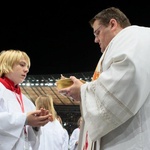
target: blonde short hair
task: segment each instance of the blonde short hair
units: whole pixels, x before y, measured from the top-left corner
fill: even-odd
[[[15,50],[11,49],[8,50],[4,50],[0,52],[0,77],[4,76],[4,74],[6,74],[10,72],[12,72],[12,67],[13,69],[14,64],[19,62],[21,58],[24,58],[26,61],[29,69],[31,64],[29,56],[24,52],[19,50]]]

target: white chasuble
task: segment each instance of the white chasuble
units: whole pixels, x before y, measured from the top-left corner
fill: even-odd
[[[85,142],[85,134],[88,130],[89,142],[88,150],[94,149],[91,144],[96,143],[96,150],[149,150],[150,148],[150,81],[150,28],[135,26],[131,26],[126,28],[121,31],[112,39],[107,48],[106,52],[102,56],[103,60],[100,66],[99,64],[100,75],[97,79],[89,83],[82,85],[81,90],[81,103],[80,107],[83,119],[83,124],[81,128],[79,140],[79,146],[78,150],[82,150]]]

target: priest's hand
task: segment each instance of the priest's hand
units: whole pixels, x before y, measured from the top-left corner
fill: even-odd
[[[81,101],[80,89],[81,85],[85,84],[84,83],[80,81],[80,80],[73,76],[70,76],[70,78],[73,82],[74,83],[70,86],[66,88],[64,88],[60,90],[58,90],[59,93],[64,95],[74,100]]]

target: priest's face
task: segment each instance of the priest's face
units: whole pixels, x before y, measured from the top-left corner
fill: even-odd
[[[103,53],[109,44],[110,42],[114,37],[121,29],[119,25],[118,24],[115,19],[111,19],[107,26],[105,26],[101,24],[100,24],[99,20],[97,20],[94,22],[92,28],[93,26],[93,31],[95,38],[94,42],[99,44],[102,54]]]

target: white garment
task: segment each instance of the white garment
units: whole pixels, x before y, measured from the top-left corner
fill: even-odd
[[[65,147],[69,148],[69,135],[67,129],[63,127],[64,129],[65,135],[65,139],[64,139],[67,146]],[[67,148],[67,150],[68,150],[68,149]]]
[[[105,51],[106,51],[100,70],[102,71],[98,79],[89,83],[82,85],[81,90],[81,108],[83,120],[83,125],[80,132],[80,145],[78,150],[82,150],[85,140],[85,131],[88,131],[89,135],[89,139],[92,141],[99,141],[99,146],[98,150],[150,150],[150,57],[150,28],[135,26],[131,26],[124,29],[115,36],[110,43]]]
[[[70,137],[69,144],[70,150],[77,150],[77,146],[76,141],[77,143],[79,139],[80,129],[81,128],[78,128],[74,129]]]
[[[0,150],[24,150],[25,139],[24,132],[24,126],[26,118],[26,114],[27,112],[35,110],[35,107],[33,103],[24,95],[22,95],[22,99],[24,104],[25,113],[22,113],[21,107],[18,101],[17,100],[15,93],[5,88],[3,84],[1,82],[0,85]],[[33,130],[31,126],[27,126],[26,131],[27,129],[28,135],[28,141],[25,143],[28,144],[34,149],[32,150],[37,150],[37,148],[39,144],[38,140],[40,133]]]
[[[56,118],[53,122],[50,122],[45,125],[46,126],[41,127],[41,134],[42,132],[40,139],[40,145],[38,150],[68,150],[68,142],[66,142],[66,136],[65,131],[61,124],[60,123]]]

